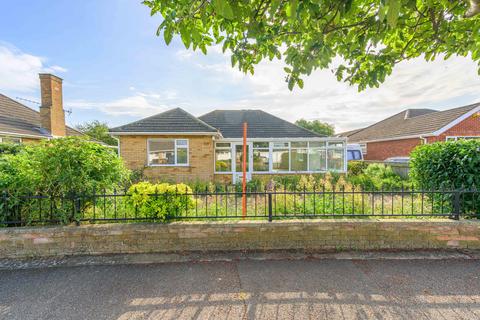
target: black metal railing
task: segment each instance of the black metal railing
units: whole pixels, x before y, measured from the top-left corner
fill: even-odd
[[[480,193],[476,190],[453,189],[449,190],[417,190],[412,187],[398,190],[367,190],[351,187],[332,187],[322,186],[292,190],[282,189],[262,190],[250,189],[244,194],[233,186],[214,190],[163,192],[159,190],[152,194],[112,190],[99,192],[93,191],[87,194],[53,195],[36,194],[32,195],[15,195],[3,191],[0,200],[0,227],[34,225],[66,224],[75,223],[130,222],[138,221],[153,222],[164,222],[180,220],[233,219],[265,219],[272,220],[296,218],[343,218],[396,217],[413,218],[432,217],[457,219],[464,218],[480,218]],[[246,211],[244,216],[242,209],[242,196],[246,196]]]

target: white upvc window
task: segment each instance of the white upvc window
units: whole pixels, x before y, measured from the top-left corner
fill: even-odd
[[[231,173],[232,171],[232,148],[231,143],[225,142],[217,142],[215,145],[215,172],[227,173]]]
[[[359,145],[361,149],[363,155],[366,155],[367,153],[367,143],[360,143]]]
[[[18,144],[22,143],[22,139],[18,137],[0,136],[0,143],[5,143]]]
[[[147,139],[147,160],[149,166],[188,166],[189,162],[189,141],[186,139],[171,139],[155,138],[153,139]]]
[[[253,142],[252,147],[253,145],[253,171],[256,172],[269,172],[270,170],[270,161],[271,157],[270,152],[270,143],[268,142]]]
[[[252,156],[248,161],[252,161],[251,169],[253,173],[261,174],[270,173],[318,173],[330,171],[337,171],[342,172],[346,170],[346,153],[344,141],[301,141],[297,140],[293,141],[254,141],[248,143],[251,148]],[[236,170],[233,161],[234,147],[242,142],[236,141],[233,143],[220,141],[215,144],[215,173],[231,173]]]
[[[446,141],[450,141],[467,140],[475,140],[480,139],[480,136],[447,136],[446,139]]]

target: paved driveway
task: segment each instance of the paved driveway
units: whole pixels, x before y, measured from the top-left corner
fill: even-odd
[[[51,268],[10,271],[0,271],[0,319],[220,319],[470,319],[480,319],[480,262],[476,260],[326,260],[270,261],[252,261],[139,265],[96,266]]]

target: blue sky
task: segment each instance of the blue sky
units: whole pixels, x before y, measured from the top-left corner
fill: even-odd
[[[467,58],[455,57],[446,61],[439,60],[429,64],[419,59],[396,66],[393,74],[380,89],[371,89],[358,93],[356,88],[337,82],[329,70],[318,71],[305,80],[305,88],[288,91],[284,79],[282,61],[260,63],[254,76],[245,75],[230,67],[229,57],[216,48],[210,49],[208,55],[185,50],[177,38],[169,46],[165,46],[163,39],[155,36],[156,28],[161,21],[160,17],[150,17],[149,10],[138,1],[126,0],[92,0],[76,1],[34,0],[4,1],[1,11],[9,13],[0,19],[0,92],[13,98],[18,97],[40,101],[38,72],[52,72],[64,79],[64,106],[73,111],[66,120],[72,125],[95,119],[105,121],[113,126],[122,124],[178,106],[198,116],[214,109],[236,109],[259,108],[293,121],[299,118],[318,119],[333,123],[339,131],[361,127],[405,109],[417,107],[443,109],[480,101],[480,81],[475,64]],[[24,103],[34,108],[36,104]]]

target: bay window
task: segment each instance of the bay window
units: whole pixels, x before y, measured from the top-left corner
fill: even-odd
[[[188,165],[188,140],[184,139],[147,139],[148,165],[153,166],[173,166],[177,165],[180,166],[184,165]]]

